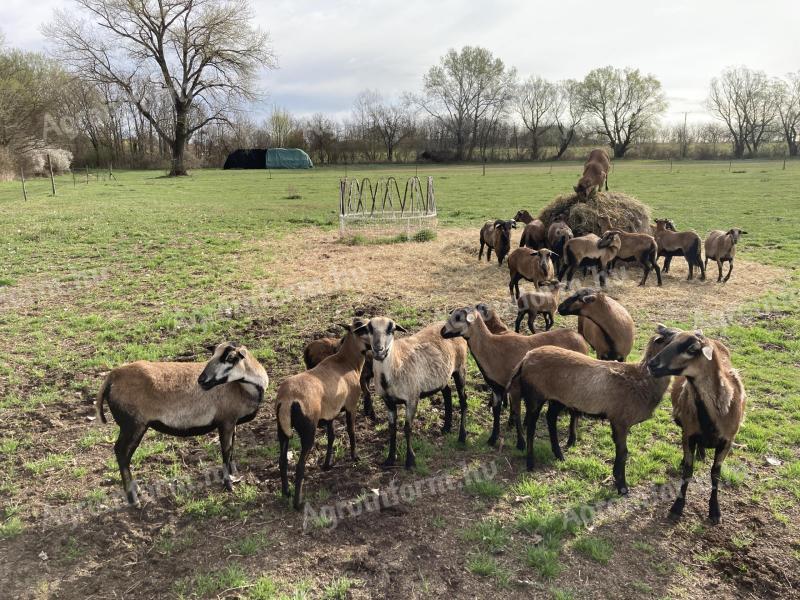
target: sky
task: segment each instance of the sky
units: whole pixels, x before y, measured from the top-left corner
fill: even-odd
[[[744,65],[778,76],[800,70],[800,0],[692,0],[655,0],[590,2],[571,0],[527,1],[405,0],[398,2],[371,0],[283,0],[268,2],[253,0],[256,25],[269,32],[279,69],[261,74],[264,99],[254,108],[254,116],[265,115],[274,104],[302,117],[319,111],[339,118],[349,113],[356,95],[364,89],[379,90],[386,99],[421,90],[424,73],[449,49],[476,44],[487,48],[524,78],[532,74],[555,80],[583,77],[592,68],[603,66],[634,67],[658,77],[671,104],[664,118],[667,122],[681,122],[686,111],[690,121],[708,120],[703,107],[711,78],[729,66]],[[40,30],[56,8],[70,10],[72,0],[3,0],[0,4],[0,28],[7,46],[44,51],[48,44]]]

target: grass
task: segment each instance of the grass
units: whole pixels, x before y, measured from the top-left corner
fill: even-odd
[[[496,554],[502,552],[508,543],[510,537],[501,524],[495,520],[487,520],[475,524],[463,531],[462,536],[465,540],[476,544],[489,553]]]
[[[588,536],[583,536],[574,541],[573,547],[576,551],[597,562],[604,565],[607,564],[613,555],[613,547],[610,541],[603,538]]]

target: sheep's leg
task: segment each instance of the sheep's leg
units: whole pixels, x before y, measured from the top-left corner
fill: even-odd
[[[488,445],[493,446],[496,444],[500,431],[500,419],[502,408],[502,402],[504,393],[499,389],[492,389],[492,402],[493,424],[492,433],[488,441]]]
[[[406,441],[406,455],[405,468],[410,469],[416,465],[415,456],[412,445],[412,428],[417,406],[417,400],[410,400],[406,402],[406,418],[404,430]]]
[[[642,279],[639,284],[639,286],[645,286],[650,273],[651,267],[649,261],[645,259],[640,263],[643,269],[643,275]]]
[[[627,444],[627,438],[628,432],[627,428],[618,426],[612,423],[612,434],[615,446],[615,457],[613,470],[613,474],[617,490],[620,495],[628,495],[628,488],[625,471],[628,453]]]
[[[688,280],[693,280],[694,276],[694,266],[695,266],[694,262],[691,258],[687,257],[688,273],[687,281]]]
[[[559,444],[557,426],[557,422],[558,416],[564,407],[560,402],[551,401],[549,404],[546,417],[547,421],[548,429],[552,452],[557,460],[563,461],[564,457]]]
[[[137,492],[137,485],[131,474],[130,467],[131,459],[143,436],[147,429],[147,425],[140,425],[131,420],[129,423],[123,422],[120,427],[120,431],[114,447],[116,456],[127,501],[129,505],[138,507],[140,504]]]
[[[351,460],[355,461],[359,458],[356,451],[356,443],[354,425],[355,418],[356,414],[355,410],[351,411],[346,411],[346,422],[348,437],[349,437],[350,447]]]
[[[705,281],[706,277],[705,267],[704,266],[702,260],[701,261],[699,257],[697,260],[697,265],[701,273],[700,278],[701,281]]]
[[[467,434],[466,429],[467,399],[465,388],[465,373],[460,371],[453,372],[453,377],[459,399],[460,416],[459,437],[458,439],[459,443],[465,443]]]
[[[658,264],[656,259],[656,261],[652,261],[652,267],[656,274],[658,285],[658,286],[662,286],[662,271]]]
[[[662,271],[664,274],[669,273],[672,259],[672,255],[665,255],[664,264]]]
[[[232,479],[232,469],[231,465],[232,461],[232,456],[233,438],[235,427],[229,424],[223,424],[218,429],[223,465],[223,481],[225,489],[230,492],[233,492]]]
[[[444,401],[444,423],[442,429],[442,434],[449,434],[452,429],[452,393],[449,386],[445,385],[441,390]]]
[[[519,281],[522,277],[517,273],[511,276],[509,285],[509,289],[511,294],[514,298],[518,299],[520,294],[519,287]]]
[[[732,258],[729,262],[729,270],[723,281],[725,282],[729,281],[730,277],[733,270],[733,260]]]
[[[534,313],[530,312],[528,318],[528,327],[531,334],[535,334],[535,319],[537,315],[538,317],[538,313]],[[546,317],[545,319],[545,324],[546,322]]]
[[[568,449],[575,445],[577,437],[577,426],[579,419],[579,413],[574,410],[570,410],[570,419],[568,440],[566,446],[567,450]]]
[[[478,255],[479,261],[483,258],[482,257],[485,245],[483,241],[480,242],[479,257]]]
[[[394,399],[384,398],[384,401],[387,409],[389,430],[389,449],[387,458],[382,465],[384,467],[391,467],[395,465],[397,453],[396,451],[397,419],[397,404]]]
[[[322,469],[326,471],[332,469],[332,464],[333,448],[335,436],[334,424],[332,419],[326,422],[327,446],[325,460],[323,464]]]
[[[675,520],[679,519],[682,515],[685,505],[686,494],[689,483],[693,476],[695,450],[697,443],[695,438],[687,439],[684,435],[683,444],[683,448],[684,456],[682,464],[682,477],[680,491],[669,512],[670,519]]]
[[[718,500],[718,490],[721,473],[721,465],[731,448],[731,443],[724,439],[715,449],[714,461],[711,471],[711,482],[712,488],[709,503],[709,518],[712,524],[717,525],[721,519],[721,513]]]
[[[515,332],[519,334],[521,325],[523,319],[527,313],[527,310],[519,310],[517,316],[515,323]],[[513,291],[512,289],[512,293],[513,295]]]
[[[360,378],[360,386],[362,391],[363,401],[363,407],[364,415],[372,420],[376,420],[376,413],[375,413],[369,385],[372,377],[372,369],[367,370],[366,365],[362,370]]]
[[[304,484],[304,475],[307,458],[314,445],[315,437],[316,424],[309,419],[302,417],[296,427],[301,441],[301,451],[297,463],[295,477],[295,486],[293,507],[298,510],[302,507],[304,500],[303,488]]]
[[[553,313],[549,311],[544,313],[543,313],[545,320],[545,325],[546,331],[548,331],[552,328],[554,324],[554,320]]]
[[[526,462],[526,467],[528,471],[532,471],[534,467],[533,444],[536,426],[544,401],[542,398],[526,395],[525,399],[526,409],[527,428],[526,435],[527,451]]]
[[[723,280],[723,262],[720,258],[715,261],[717,263],[718,269],[718,282],[722,282]]]
[[[290,494],[288,482],[288,457],[289,437],[285,435],[279,425],[278,430],[279,452],[279,467],[281,479],[281,489],[283,497],[288,497]]]
[[[487,262],[491,262],[492,247],[487,245]]]

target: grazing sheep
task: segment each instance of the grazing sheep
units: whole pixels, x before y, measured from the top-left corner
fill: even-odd
[[[610,168],[610,161],[605,149],[594,149],[590,153],[585,165],[583,174],[574,188],[574,191],[580,196],[584,198],[588,198],[598,191],[605,183],[605,191],[609,190],[607,181]]]
[[[665,347],[666,339],[660,334],[653,337],[648,344],[641,362],[620,364],[594,359],[583,354],[555,347],[541,347],[528,352],[516,371],[508,387],[519,385],[527,414],[527,470],[532,470],[534,466],[532,443],[539,414],[545,402],[550,402],[547,419],[552,450],[557,459],[564,460],[559,446],[556,422],[559,405],[586,415],[609,419],[616,450],[613,471],[616,488],[621,495],[629,493],[625,473],[628,452],[627,439],[631,427],[650,418],[663,397],[669,383],[670,377],[656,377],[649,372],[647,363]]]
[[[587,235],[571,239],[565,245],[562,267],[557,279],[562,280],[566,274],[568,284],[571,283],[576,267],[599,265],[599,280],[601,287],[605,286],[610,263],[614,260],[621,245],[620,235],[613,234],[607,244],[602,247],[599,246],[600,238],[594,234]]]
[[[495,445],[500,433],[500,413],[506,396],[510,397],[511,411],[517,426],[517,449],[524,449],[519,406],[519,388],[508,388],[509,382],[517,365],[529,350],[547,345],[552,345],[584,353],[589,352],[586,343],[580,335],[568,329],[560,329],[529,336],[512,333],[497,335],[491,333],[484,322],[479,311],[471,307],[465,307],[452,311],[447,321],[441,329],[441,336],[447,339],[461,337],[465,339],[486,383],[492,392],[493,430],[488,441],[489,445]],[[573,415],[570,427],[568,447],[575,443],[576,435],[576,415]]]
[[[482,257],[484,246],[487,246],[487,262],[490,262],[492,250],[495,251],[498,261],[498,265],[502,265],[504,258],[508,255],[510,248],[510,241],[511,229],[516,227],[516,222],[513,220],[496,220],[495,222],[487,221],[481,229],[480,234],[480,240],[479,261]]]
[[[693,231],[676,232],[674,223],[667,219],[656,219],[656,231],[654,236],[658,246],[658,257],[665,256],[664,265],[662,269],[663,274],[669,272],[671,261],[674,256],[682,256],[686,259],[689,270],[687,280],[692,280],[694,276],[694,267],[698,267],[701,272],[700,280],[704,281],[706,277],[704,265],[701,254],[701,240],[698,234]]]
[[[519,247],[525,246],[537,250],[546,246],[547,236],[547,230],[541,220],[533,218],[531,214],[526,210],[519,210],[513,220],[526,223],[520,239]]]
[[[564,247],[567,242],[574,237],[573,230],[565,223],[563,215],[553,221],[548,229],[547,238],[547,247],[555,253],[554,264],[555,273],[558,273],[561,268],[562,258],[564,255]]]
[[[644,272],[639,286],[645,285],[651,270],[655,270],[658,286],[662,286],[661,270],[657,262],[658,254],[658,246],[654,237],[648,234],[624,232],[620,230],[613,229],[605,232],[597,246],[603,248],[612,243],[614,234],[620,237],[621,244],[614,261],[635,261],[643,268]]]
[[[354,319],[337,352],[323,360],[313,368],[285,379],[278,388],[275,403],[275,411],[278,427],[279,455],[279,466],[281,477],[282,493],[286,498],[290,495],[288,483],[288,456],[289,440],[294,429],[300,437],[301,448],[296,467],[293,506],[298,510],[303,504],[303,486],[306,460],[315,442],[316,428],[323,423],[327,433],[327,449],[323,470],[331,469],[334,437],[333,421],[344,409],[350,442],[351,458],[356,461],[354,420],[361,389],[360,376],[367,347],[367,323],[360,319]]]
[[[624,362],[632,349],[635,338],[635,324],[627,310],[618,302],[600,290],[589,288],[583,288],[578,290],[560,304],[557,311],[563,316],[576,316],[584,318],[593,324],[599,332],[599,336],[592,335],[595,339],[586,338],[590,343],[594,342],[597,346],[592,345],[597,354],[598,359]]]
[[[218,430],[222,454],[224,486],[232,491],[232,475],[235,471],[233,452],[236,425],[253,419],[260,407],[269,379],[265,370],[245,346],[222,342],[216,348],[208,363],[138,361],[115,368],[106,377],[97,395],[97,412],[102,422],[107,423],[103,407],[106,402],[120,430],[114,448],[121,475],[123,487],[130,505],[139,505],[136,483],[132,478],[130,468],[131,458],[148,428],[164,433],[184,437],[204,434],[214,430]]]
[[[405,404],[406,418],[404,431],[406,440],[406,457],[405,466],[408,470],[415,465],[415,456],[412,445],[412,427],[419,399],[441,391],[444,397],[445,413],[443,432],[448,433],[452,426],[452,405],[451,392],[448,382],[453,379],[459,396],[461,417],[458,440],[463,444],[466,440],[466,421],[467,399],[465,391],[465,383],[467,356],[467,344],[463,339],[444,340],[439,333],[443,323],[433,324],[406,338],[396,339],[394,333],[407,331],[388,317],[373,317],[367,326],[373,355],[373,365],[377,390],[384,400],[388,411],[389,431],[389,452],[383,467],[393,467],[396,461],[397,404]]]
[[[508,264],[510,275],[509,291],[516,298],[520,298],[519,281],[523,279],[533,282],[537,290],[542,282],[552,280],[554,276],[554,270],[551,256],[555,254],[550,250],[545,248],[534,250],[527,248],[516,248],[509,257]]]
[[[669,512],[673,519],[679,519],[683,513],[688,485],[693,476],[694,456],[699,449],[713,448],[715,452],[711,475],[712,490],[709,502],[709,519],[714,525],[720,522],[721,515],[718,499],[718,490],[722,463],[730,451],[734,439],[744,418],[746,396],[741,378],[731,364],[729,351],[721,342],[707,338],[699,330],[692,333],[662,328],[659,333],[668,338],[668,343],[659,354],[648,362],[648,368],[654,376],[677,376],[672,388],[673,417],[682,430],[682,444],[684,456],[682,466],[682,482],[679,494]]]
[[[542,314],[545,322],[545,330],[549,331],[554,323],[553,313],[557,310],[559,302],[559,295],[564,286],[556,280],[552,280],[541,283],[539,291],[522,293],[517,300],[518,312],[515,324],[515,332],[519,333],[522,319],[528,314],[528,326],[531,333],[535,334],[534,323],[538,314]]]
[[[711,231],[705,241],[705,261],[704,265],[706,268],[709,259],[714,260],[717,264],[719,272],[718,282],[722,281],[727,282],[730,278],[733,268],[734,257],[736,252],[736,245],[741,235],[748,233],[738,228],[732,228],[726,232],[719,230]],[[729,262],[729,270],[724,279],[722,275],[723,269],[723,262]]]
[[[307,344],[303,353],[306,369],[310,369],[318,365],[321,361],[337,352],[344,338],[336,338],[324,337],[312,341]],[[372,360],[371,353],[368,352],[361,372],[360,381],[362,392],[364,415],[373,420],[377,418],[374,410],[370,388],[370,383],[373,379]],[[350,326],[342,325],[340,326],[346,329]]]

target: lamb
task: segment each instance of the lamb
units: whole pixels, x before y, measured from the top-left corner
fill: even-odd
[[[524,279],[533,282],[537,290],[542,282],[552,280],[554,276],[552,257],[555,253],[548,249],[544,248],[535,251],[528,248],[516,248],[509,257],[508,264],[510,275],[509,291],[516,298],[520,297],[519,280]]]
[[[310,369],[314,367],[327,357],[336,353],[340,347],[344,338],[338,338],[324,337],[312,341],[307,344],[304,350],[303,356],[306,369]],[[371,354],[367,353],[364,365],[361,371],[360,384],[362,390],[363,406],[364,415],[373,420],[377,418],[374,410],[370,388],[370,383],[373,378],[372,361]],[[344,325],[339,325],[346,329],[350,326]]]
[[[467,343],[462,339],[445,340],[439,334],[443,323],[433,324],[406,338],[396,339],[394,333],[407,331],[388,317],[373,317],[367,327],[373,355],[376,389],[384,400],[388,411],[389,431],[389,452],[383,467],[394,467],[396,460],[397,404],[405,404],[406,419],[404,431],[406,440],[406,454],[405,467],[410,470],[416,463],[412,443],[412,427],[419,399],[441,391],[444,397],[445,413],[443,433],[449,432],[452,425],[452,405],[451,392],[448,382],[453,378],[459,398],[461,415],[458,441],[463,444],[466,440],[466,421],[467,399],[465,387],[467,356]]]
[[[524,450],[524,443],[519,415],[519,388],[506,389],[516,366],[529,350],[547,345],[557,346],[586,354],[588,350],[586,343],[580,335],[573,331],[565,329],[560,329],[528,336],[510,332],[504,335],[496,335],[491,333],[484,322],[479,311],[471,307],[464,307],[453,311],[441,330],[441,336],[447,339],[461,337],[465,339],[486,383],[492,392],[493,428],[488,444],[494,446],[500,434],[500,416],[503,402],[507,395],[510,399],[512,415],[516,416],[517,432],[517,449]],[[569,447],[575,443],[576,422],[573,417],[570,426]]]
[[[662,272],[669,273],[672,257],[677,256],[685,256],[689,269],[687,280],[692,280],[694,276],[694,267],[698,267],[701,272],[700,280],[704,281],[706,277],[705,272],[705,267],[702,261],[701,250],[701,241],[699,236],[695,231],[676,232],[674,223],[667,219],[657,219],[655,237],[658,247],[658,256],[665,256]]]
[[[484,246],[487,246],[487,262],[490,262],[492,250],[495,250],[498,261],[498,265],[502,265],[503,260],[507,256],[510,249],[510,241],[511,229],[516,227],[516,222],[513,220],[496,220],[495,222],[487,221],[481,229],[480,234],[480,240],[479,261],[482,257]]]
[[[558,277],[561,281],[566,274],[568,285],[571,281],[577,267],[595,264],[599,265],[599,280],[601,287],[605,286],[610,263],[614,260],[621,245],[621,239],[619,235],[613,234],[607,244],[602,247],[599,246],[600,238],[594,234],[587,235],[571,239],[565,244],[564,259]]]
[[[521,237],[519,247],[526,246],[535,250],[545,247],[547,239],[547,230],[541,220],[533,218],[531,214],[526,210],[519,210],[513,219],[516,221],[521,221],[526,224]]]
[[[533,292],[528,292],[521,294],[517,301],[518,312],[515,324],[515,332],[519,333],[522,320],[528,314],[528,325],[529,329],[532,334],[536,333],[534,327],[534,322],[538,314],[542,314],[545,322],[545,330],[549,331],[552,327],[554,323],[553,313],[556,311],[559,303],[559,294],[564,285],[556,280],[550,280],[542,283],[539,291]]]
[[[558,312],[563,316],[577,316],[587,320],[595,326],[597,334],[593,328],[589,328],[589,334],[586,338],[595,350],[598,359],[623,362],[631,352],[635,338],[635,324],[627,310],[618,302],[601,291],[590,288],[583,288],[578,290],[559,305]],[[586,322],[579,324],[579,330],[586,331]]]
[[[562,257],[564,254],[564,246],[574,235],[571,228],[565,223],[563,215],[553,221],[548,229],[547,238],[547,247],[555,253],[554,264],[554,268],[556,273],[560,272]]]
[[[490,332],[497,335],[505,334],[511,332],[500,318],[495,310],[485,303],[478,303],[475,307],[480,314]]]
[[[101,421],[105,423],[104,403],[106,403],[120,429],[114,448],[127,501],[131,506],[140,506],[136,483],[131,476],[130,461],[148,428],[164,433],[184,437],[204,434],[214,430],[218,431],[222,453],[224,486],[228,491],[232,491],[232,476],[235,472],[233,453],[236,425],[252,420],[259,410],[269,379],[265,370],[245,346],[227,342],[218,345],[208,363],[138,361],[115,368],[106,377],[97,395],[97,411]]]
[[[732,228],[726,232],[719,230],[711,231],[705,241],[705,261],[704,265],[706,268],[709,259],[716,261],[719,271],[718,282],[727,282],[730,278],[732,272],[735,253],[737,244],[741,235],[748,233],[738,228]],[[724,279],[722,275],[723,269],[723,262],[729,262],[729,270]]]
[[[281,476],[282,493],[286,498],[290,495],[288,483],[288,448],[293,429],[299,433],[301,448],[296,467],[293,505],[298,511],[303,503],[303,488],[306,460],[314,445],[316,429],[320,424],[324,424],[327,432],[327,449],[323,470],[331,469],[334,437],[333,419],[345,411],[352,460],[357,460],[354,423],[356,411],[361,389],[360,378],[367,346],[367,322],[360,319],[354,319],[335,354],[326,358],[313,368],[285,379],[278,388],[275,403],[279,448],[279,468]]]
[[[560,405],[584,414],[609,419],[616,450],[613,471],[616,488],[619,494],[626,495],[629,488],[626,480],[627,438],[631,427],[650,418],[663,397],[671,378],[652,375],[648,369],[648,362],[666,346],[667,338],[659,333],[649,341],[642,360],[638,364],[630,363],[619,364],[590,358],[584,354],[551,346],[534,349],[527,353],[512,378],[508,388],[519,384],[527,415],[527,470],[532,470],[534,466],[532,443],[539,414],[544,403],[551,402],[547,417],[551,448],[557,459],[564,460],[559,446],[556,422]]]
[[[630,261],[636,261],[645,270],[639,286],[645,285],[651,270],[655,270],[658,286],[662,286],[661,269],[657,263],[658,251],[658,244],[653,236],[646,234],[625,232],[615,229],[604,232],[598,245],[601,249],[612,243],[614,234],[620,237],[621,244],[615,260]]]
[[[605,191],[609,190],[607,181],[610,168],[610,161],[606,152],[604,149],[594,149],[590,153],[588,158],[584,166],[584,172],[574,189],[577,194],[585,198],[589,198],[605,184]]]
[[[709,504],[709,519],[714,526],[722,520],[718,499],[718,490],[722,463],[730,451],[734,439],[744,419],[746,396],[741,378],[731,364],[729,351],[721,342],[707,338],[699,330],[692,333],[673,329],[661,331],[661,335],[669,335],[668,343],[659,354],[648,362],[648,368],[654,376],[677,376],[671,391],[674,421],[682,428],[682,444],[684,456],[682,466],[682,479],[680,491],[670,510],[670,517],[676,521],[682,516],[689,481],[693,478],[694,454],[701,449],[714,448],[715,454],[711,474],[712,489]]]

